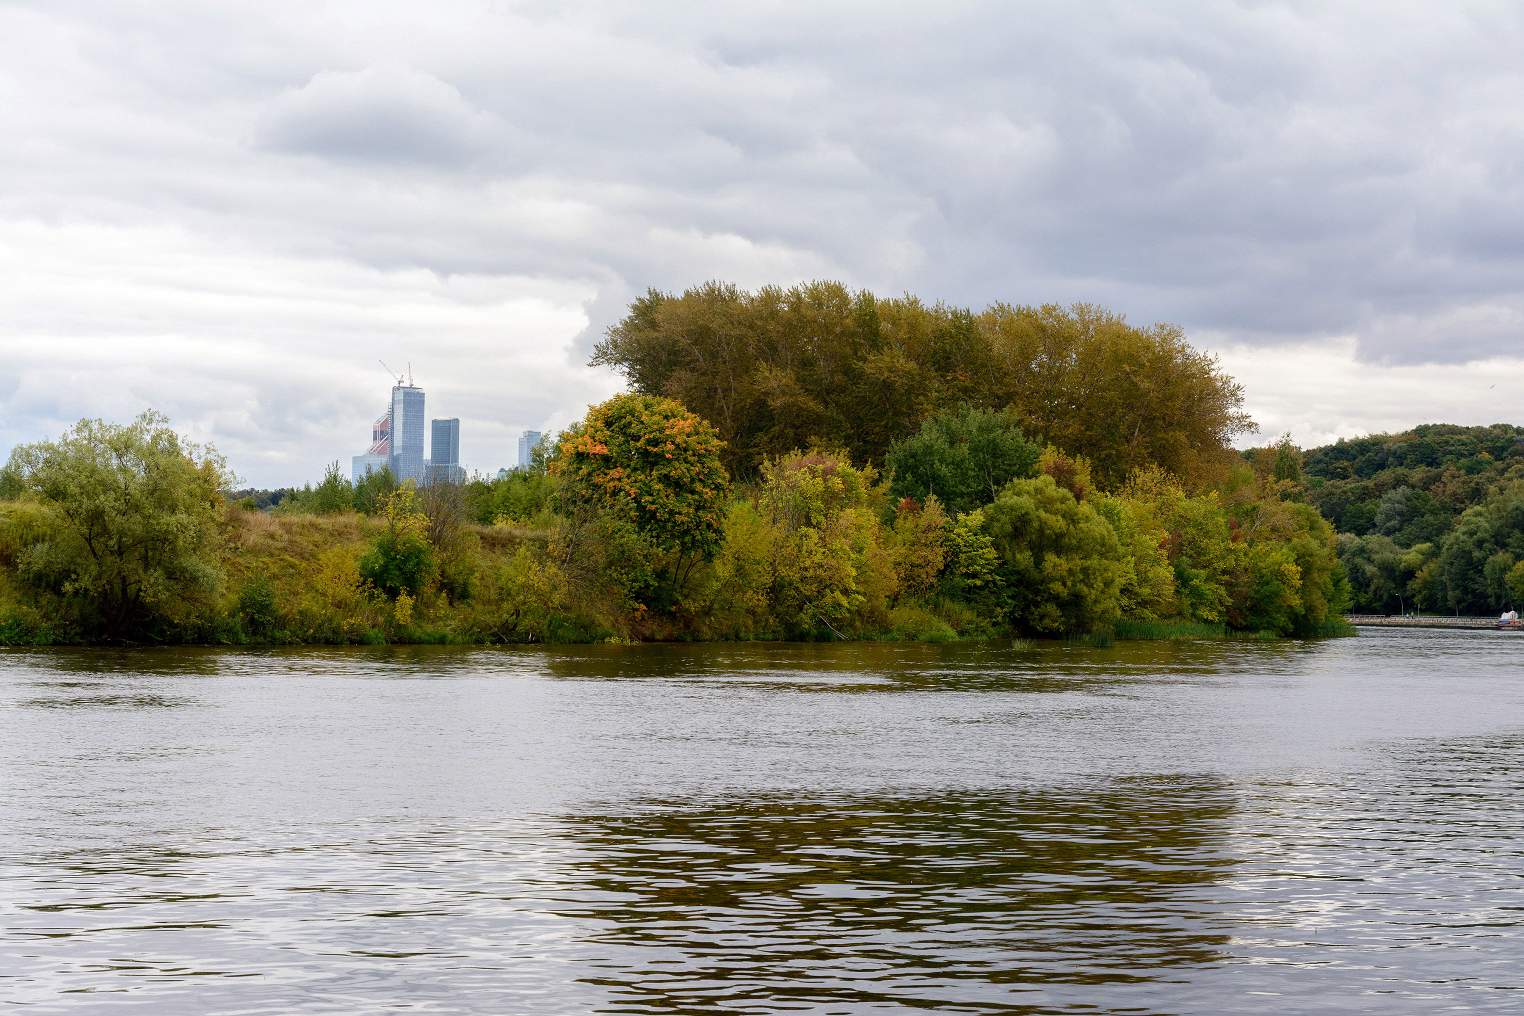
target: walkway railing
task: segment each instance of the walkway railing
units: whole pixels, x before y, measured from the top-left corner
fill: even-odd
[[[1352,614],[1345,617],[1348,622],[1357,627],[1403,627],[1469,629],[1494,629],[1498,623],[1496,617],[1461,617],[1438,615],[1364,615]]]

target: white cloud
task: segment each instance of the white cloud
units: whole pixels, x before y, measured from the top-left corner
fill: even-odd
[[[1374,364],[1358,359],[1356,339],[1346,336],[1325,342],[1267,347],[1228,346],[1219,350],[1220,365],[1244,385],[1248,409],[1261,426],[1261,433],[1245,440],[1247,444],[1264,443],[1287,433],[1304,448],[1367,434],[1405,430],[1418,422],[1439,421],[1467,425],[1518,422],[1524,401],[1524,372],[1511,352],[1464,364]]]

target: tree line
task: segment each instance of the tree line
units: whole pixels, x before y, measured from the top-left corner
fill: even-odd
[[[1388,613],[1409,610],[1485,615],[1524,603],[1524,428],[1504,424],[1476,427],[1424,424],[1409,431],[1344,441],[1306,452],[1300,495],[1317,508],[1338,527],[1340,555],[1350,579],[1354,609],[1365,612]]]
[[[317,642],[408,641],[534,642],[609,639],[812,639],[1264,633],[1305,636],[1336,633],[1349,595],[1332,528],[1296,491],[1287,463],[1261,470],[1226,444],[1246,427],[1239,388],[1169,326],[1138,329],[1097,308],[994,308],[979,315],[819,285],[747,294],[723,285],[637,301],[597,355],[625,365],[633,390],[591,408],[531,470],[459,485],[400,486],[384,471],[355,486],[333,466],[321,482],[268,507],[230,493],[227,466],[213,449],[188,444],[154,413],[122,426],[86,420],[58,439],[18,448],[0,477],[0,642],[92,641]]]
[[[892,444],[912,434],[930,416],[962,406],[1008,412],[1031,437],[1085,458],[1102,484],[1119,484],[1136,469],[1158,465],[1193,487],[1223,479],[1232,464],[1231,440],[1255,429],[1243,409],[1243,390],[1173,325],[1133,326],[1120,315],[1090,305],[1025,307],[999,303],[977,312],[910,297],[886,298],[829,281],[751,292],[714,282],[674,295],[651,291],[637,301],[597,347],[592,362],[619,369],[635,392],[673,398],[710,422],[725,445],[721,458],[734,476],[754,479],[765,460],[817,445],[845,450],[856,463],[882,463]]]

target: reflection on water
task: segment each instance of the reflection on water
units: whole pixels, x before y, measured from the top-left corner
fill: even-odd
[[[777,1009],[898,1003],[950,1011],[973,999],[1012,1001],[1045,988],[1052,997],[1062,986],[1132,983],[1153,979],[1166,969],[1221,960],[1229,937],[1202,908],[1200,888],[1219,879],[1232,860],[1221,851],[1233,807],[1232,794],[1216,781],[1134,781],[1099,792],[1077,788],[1046,794],[728,802],[706,808],[656,806],[634,814],[578,818],[573,829],[582,852],[579,873],[592,900],[558,910],[592,924],[591,943],[607,946],[610,960],[588,979],[611,990],[611,1008],[627,1012],[675,1012],[763,1001]]]
[[[0,1001],[35,1012],[262,1013],[318,1012],[637,1013],[1515,1011],[1523,989],[1524,683],[1517,642],[1491,636],[1397,632],[1335,643],[1072,646],[658,646],[491,652],[439,648],[241,653],[194,651],[17,653],[0,656]]]

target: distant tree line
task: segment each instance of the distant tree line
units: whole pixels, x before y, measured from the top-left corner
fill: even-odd
[[[1524,603],[1524,428],[1501,424],[1485,427],[1437,425],[1424,425],[1405,432],[1354,439],[1307,451],[1302,459],[1306,482],[1299,495],[1315,506],[1340,529],[1340,554],[1350,579],[1355,610],[1382,613],[1412,610],[1488,614]]]

